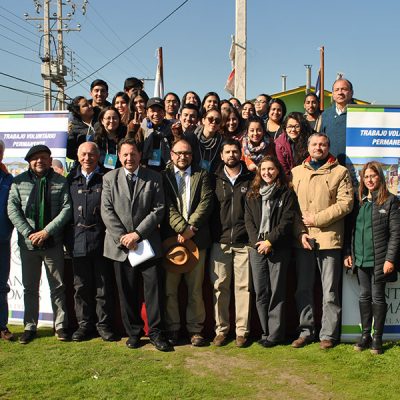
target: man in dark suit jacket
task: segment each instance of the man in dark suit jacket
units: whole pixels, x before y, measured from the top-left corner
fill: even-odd
[[[110,172],[104,177],[101,210],[102,217],[106,227],[106,232],[103,255],[113,260],[120,300],[122,319],[124,326],[129,338],[126,344],[128,348],[137,348],[142,334],[143,322],[140,315],[141,307],[139,284],[141,276],[143,278],[144,294],[149,327],[149,337],[152,344],[160,351],[169,351],[174,349],[165,339],[163,333],[162,308],[162,282],[160,260],[162,256],[161,242],[158,227],[164,217],[164,195],[161,175],[154,171],[139,166],[141,155],[140,149],[133,139],[123,139],[118,145],[118,154],[122,167]],[[133,268],[128,259],[128,252],[137,248],[139,242],[147,238],[156,255]]]

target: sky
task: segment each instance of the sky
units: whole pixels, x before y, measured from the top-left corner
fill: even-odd
[[[68,26],[73,29],[80,23],[81,31],[64,33],[64,43],[72,53],[73,61],[66,61],[66,66],[74,71],[68,75],[66,93],[72,98],[78,95],[89,96],[89,87],[92,80],[99,77],[109,83],[109,101],[117,91],[122,89],[125,78],[129,76],[154,79],[157,65],[156,48],[163,47],[165,92],[172,91],[181,96],[188,90],[194,90],[202,97],[207,91],[217,91],[223,99],[231,96],[223,89],[232,67],[229,58],[231,35],[235,33],[235,0],[190,0],[160,25],[155,26],[185,0],[155,0],[151,1],[121,0],[116,1],[88,0],[86,15],[81,12],[82,0],[70,0],[78,7]],[[325,88],[329,89],[339,71],[354,84],[354,97],[377,104],[399,105],[400,76],[399,69],[400,54],[398,50],[400,2],[392,1],[355,0],[346,2],[308,0],[247,0],[247,98],[254,98],[260,93],[270,94],[282,91],[281,74],[287,75],[287,89],[292,89],[305,84],[306,76],[305,64],[312,64],[312,84],[315,84],[319,67],[320,47],[325,47]],[[39,54],[41,34],[36,27],[39,21],[25,21],[24,13],[37,17],[33,0],[1,0],[0,8],[0,111],[43,110]],[[136,42],[129,50],[92,76],[87,77]],[[154,81],[145,81],[145,89],[151,98],[154,88]],[[71,11],[71,7],[64,1],[63,15]],[[56,11],[56,1],[52,0],[52,13]],[[143,35],[153,27],[157,27],[142,39]],[[23,93],[9,88],[31,92]]]

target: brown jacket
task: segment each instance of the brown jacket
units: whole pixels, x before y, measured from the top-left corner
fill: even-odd
[[[297,218],[294,227],[294,234],[299,240],[302,233],[308,233],[311,237],[316,239],[319,250],[342,248],[344,236],[344,217],[351,212],[353,205],[353,189],[348,170],[344,167],[340,165],[334,157],[330,155],[327,162],[320,169],[314,170],[310,165],[310,156],[300,165],[292,169],[293,181],[293,187],[297,195],[300,208],[302,213],[308,212],[314,214],[315,220],[315,226],[307,228],[302,223],[301,218]]]

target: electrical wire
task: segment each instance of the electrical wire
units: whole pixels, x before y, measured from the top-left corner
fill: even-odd
[[[156,29],[164,22],[168,19],[187,3],[190,1],[186,0],[182,3],[171,12],[154,26],[147,31],[140,37],[134,42],[124,50],[118,54],[106,63],[93,72],[85,78],[88,78],[92,76],[113,62],[123,54],[129,50],[147,36]],[[71,88],[75,86],[79,83],[78,81],[77,83],[71,86],[70,88]],[[82,79],[80,82],[81,82],[86,79]]]
[[[21,34],[8,27],[7,26],[0,23],[0,26],[17,35],[35,44],[36,46],[38,43],[24,35]]]
[[[36,64],[41,64],[41,63],[27,58],[17,54],[4,49],[0,48],[0,51],[2,51],[15,56],[22,59],[29,61]]]
[[[19,24],[3,15],[0,14],[0,18],[1,17],[5,19],[13,24],[17,25],[18,26],[24,30],[28,32],[32,35],[40,36],[36,33],[31,31],[25,27],[23,25]],[[8,11],[7,9],[1,6],[0,7],[2,9],[3,9],[11,14],[24,21],[26,21],[25,20]],[[33,26],[29,24],[29,26]]]
[[[0,33],[0,36],[3,37],[8,40],[25,48],[36,54],[37,54],[37,51],[32,49],[29,47],[15,40],[8,37],[7,36]]]
[[[1,75],[23,82],[36,86],[43,88],[43,85],[38,84],[15,76],[7,74],[7,73],[0,72],[0,76]]]

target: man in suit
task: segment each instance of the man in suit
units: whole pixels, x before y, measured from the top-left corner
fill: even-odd
[[[142,334],[143,322],[140,315],[141,309],[141,303],[139,286],[140,278],[143,278],[143,288],[148,320],[150,341],[159,351],[169,351],[174,349],[163,336],[162,305],[162,279],[160,261],[162,256],[161,241],[158,227],[164,217],[164,195],[161,175],[147,168],[140,167],[141,153],[135,141],[127,138],[120,141],[118,145],[118,156],[122,167],[112,171],[104,176],[101,209],[101,213],[106,229],[106,233],[104,245],[104,256],[114,260],[115,272],[120,301],[122,320],[126,331],[129,337],[126,343],[128,348],[137,348]],[[132,268],[128,258],[129,251],[137,248],[139,242],[147,238],[156,256]]]
[[[171,158],[172,162],[163,173],[167,207],[166,220],[163,231],[165,238],[176,236],[179,243],[183,243],[187,240],[192,239],[199,249],[199,260],[192,270],[182,273],[166,271],[166,321],[170,342],[176,344],[180,327],[180,322],[178,298],[178,288],[183,277],[188,289],[188,303],[186,311],[186,325],[191,344],[197,347],[207,345],[202,333],[204,321],[206,315],[204,305],[202,288],[204,279],[204,269],[206,250],[211,244],[209,221],[212,209],[213,199],[208,173],[197,166],[192,165],[192,148],[188,141],[181,139],[174,143],[171,152]]]

